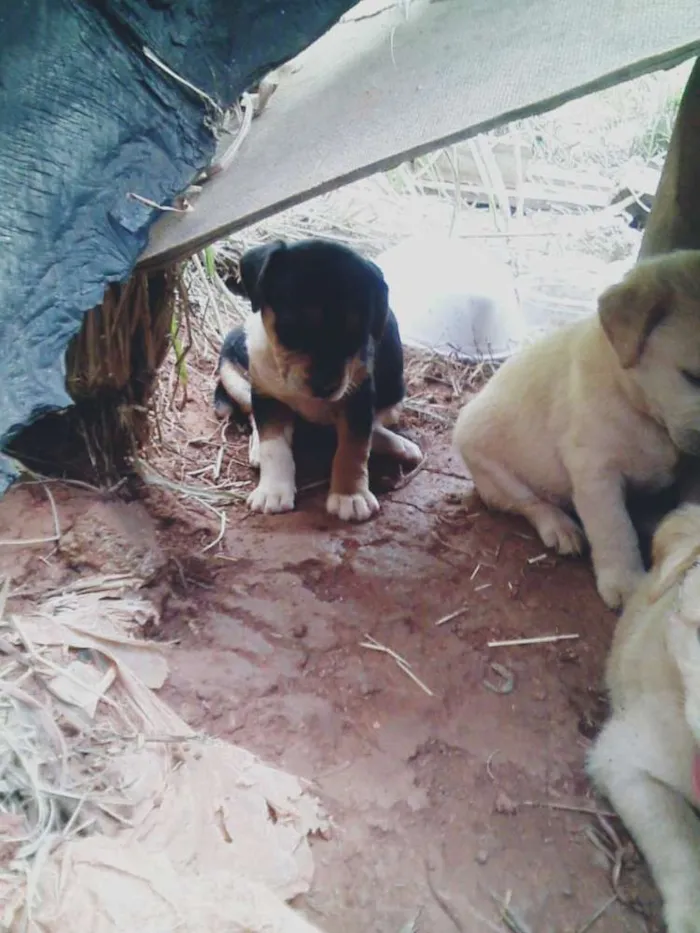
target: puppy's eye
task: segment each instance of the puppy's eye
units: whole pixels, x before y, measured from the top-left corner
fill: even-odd
[[[700,389],[700,374],[696,374],[682,368],[681,373],[682,375],[687,382],[694,387]]]

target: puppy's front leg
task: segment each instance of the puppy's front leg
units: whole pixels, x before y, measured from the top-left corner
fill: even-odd
[[[260,470],[260,477],[258,485],[248,498],[248,505],[251,510],[266,513],[277,513],[293,510],[295,500],[295,467],[292,449],[294,414],[288,407],[277,401],[253,392],[252,403],[254,422],[258,437],[257,454]]]
[[[612,470],[602,471],[591,465],[591,473],[572,471],[573,489],[573,504],[582,522],[591,547],[593,565],[599,594],[609,608],[616,609],[623,605],[635,589],[644,573],[637,535],[625,506],[623,477]]]
[[[337,447],[332,466],[331,485],[326,507],[328,512],[346,521],[365,521],[379,510],[378,501],[369,489],[368,464],[374,418],[372,385],[367,379],[347,401],[337,420]]]

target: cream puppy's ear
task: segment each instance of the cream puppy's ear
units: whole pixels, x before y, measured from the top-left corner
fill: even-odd
[[[680,580],[683,575],[700,557],[700,505],[687,504],[675,510],[666,517],[659,526],[654,536],[652,544],[652,569],[653,583],[650,596],[652,602],[656,601],[675,584]]]
[[[621,282],[610,287],[601,294],[598,301],[598,314],[601,325],[623,368],[628,370],[640,360],[647,339],[667,314],[672,297],[669,287],[657,274],[656,266],[641,264],[632,269]]]

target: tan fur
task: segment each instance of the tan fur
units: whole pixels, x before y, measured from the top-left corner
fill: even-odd
[[[453,438],[473,477],[478,492],[488,505],[522,514],[534,525],[545,544],[563,553],[580,553],[585,543],[580,527],[561,509],[574,505],[590,542],[599,593],[609,607],[618,607],[634,589],[643,571],[637,538],[624,504],[624,482],[652,489],[671,483],[681,449],[695,451],[700,444],[700,391],[681,376],[681,368],[700,375],[700,250],[673,254],[636,265],[623,281],[601,294],[598,313],[544,338],[507,362],[479,394],[460,411]]]
[[[262,313],[251,315],[246,324],[250,379],[258,391],[279,401],[306,420],[319,425],[335,425],[338,432],[338,446],[333,464],[331,490],[327,500],[327,511],[345,520],[364,521],[379,510],[379,504],[367,485],[367,464],[370,449],[416,465],[422,458],[421,451],[413,442],[394,433],[386,426],[397,422],[400,406],[377,412],[370,444],[362,444],[351,438],[344,417],[346,396],[365,379],[365,366],[359,358],[353,358],[347,366],[344,382],[334,399],[324,400],[313,397],[308,389],[308,360],[302,355],[289,353],[276,339],[271,311],[263,309]],[[293,427],[291,421],[281,431],[273,430],[273,436],[266,440],[258,434],[254,423],[249,450],[250,465],[261,470],[260,484],[248,499],[251,508],[262,512],[285,511],[293,508],[295,492],[289,493],[289,476],[293,477],[287,452],[279,438],[284,437],[291,453]],[[271,469],[276,480],[268,493],[268,474]],[[236,390],[241,395],[237,381]]]
[[[340,416],[337,422],[338,443],[332,467],[330,491],[327,502],[327,511],[345,520],[353,519],[360,521],[365,520],[380,509],[378,501],[369,488],[368,467],[370,440],[362,441],[355,437],[349,429],[345,416]]]
[[[700,506],[687,505],[668,516],[659,527],[653,541],[654,566],[629,601],[617,627],[607,665],[606,679],[611,701],[611,717],[597,739],[589,757],[588,770],[596,785],[609,799],[629,829],[648,862],[664,900],[665,918],[669,933],[700,933],[700,819],[690,806],[700,807],[692,782],[693,757],[700,749],[700,524]]]

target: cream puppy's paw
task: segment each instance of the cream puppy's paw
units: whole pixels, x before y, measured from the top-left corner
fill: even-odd
[[[617,567],[609,566],[596,570],[596,581],[598,592],[609,609],[621,609],[636,589],[644,576],[643,569],[624,567]]]
[[[673,897],[667,896],[664,913],[668,933],[700,933],[700,894],[697,889],[697,879],[692,880],[695,891],[691,885],[685,894]]]
[[[262,479],[256,489],[249,495],[247,502],[250,511],[272,514],[293,511],[295,502],[295,489],[294,485],[282,481]]]
[[[376,498],[368,489],[364,491],[349,495],[336,493],[329,493],[326,505],[327,512],[338,517],[342,520],[359,522],[366,521],[379,511],[379,504]]]
[[[561,555],[579,555],[586,549],[586,540],[583,532],[579,525],[568,515],[563,511],[555,506],[545,503],[538,503],[529,508],[526,514],[537,530],[545,546],[554,550]]]

